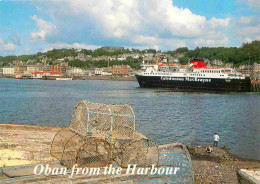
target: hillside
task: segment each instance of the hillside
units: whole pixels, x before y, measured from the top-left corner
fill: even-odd
[[[16,60],[21,60],[30,64],[31,63],[33,64],[38,62],[42,62],[42,59],[45,58],[47,63],[51,64],[55,64],[58,58],[68,62],[70,66],[75,67],[85,68],[98,67],[103,67],[107,66],[107,62],[108,58],[114,58],[110,60],[110,65],[121,64],[128,64],[133,68],[138,69],[142,61],[145,54],[149,53],[154,54],[154,57],[150,57],[153,61],[156,55],[167,55],[167,58],[178,58],[181,64],[186,64],[190,58],[196,57],[211,60],[220,60],[224,63],[230,63],[236,66],[247,64],[250,57],[250,63],[260,63],[260,41],[254,41],[250,43],[245,43],[240,47],[207,47],[197,48],[193,50],[189,50],[187,47],[179,48],[174,51],[169,51],[163,52],[152,49],[141,50],[135,49],[105,50],[101,48],[95,50],[77,49],[54,49],[44,53],[39,52],[39,53],[31,55],[9,56],[4,57],[0,56],[0,64],[3,66],[10,65],[8,64]],[[117,58],[123,55],[130,55],[124,59],[120,60]],[[139,58],[134,58],[132,54],[137,54]],[[83,58],[77,58],[80,54],[84,56]]]

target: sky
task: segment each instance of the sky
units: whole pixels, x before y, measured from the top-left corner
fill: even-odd
[[[246,42],[250,42],[254,40],[260,40],[260,0],[149,0],[0,0],[0,56],[30,54],[34,54],[38,52],[45,52],[54,48],[74,48],[95,49],[104,46],[122,46],[126,48],[146,49],[151,48],[164,51],[171,50],[181,47],[187,47],[191,49],[198,47],[229,47],[234,46],[238,47]]]

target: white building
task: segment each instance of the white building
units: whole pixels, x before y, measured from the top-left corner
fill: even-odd
[[[101,72],[101,75],[106,76],[112,76],[112,73],[106,72],[102,71],[104,72]]]
[[[4,68],[3,69],[3,75],[14,75],[14,67],[6,67]]]
[[[122,57],[118,57],[117,60],[122,61],[126,60],[126,57],[124,56],[120,56]]]
[[[103,69],[104,68],[95,68],[95,75],[102,75]]]
[[[84,73],[84,70],[80,68],[72,68],[71,71],[72,74],[80,74],[80,75]]]
[[[66,71],[66,74],[70,76],[81,76],[86,75],[86,71],[83,70],[83,69],[75,67],[73,68],[69,67]]]

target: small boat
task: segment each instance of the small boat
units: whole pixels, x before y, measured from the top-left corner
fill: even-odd
[[[56,80],[72,80],[72,78],[56,78]]]
[[[239,183],[244,184],[255,184],[260,183],[260,173],[259,168],[255,168],[257,169],[241,169],[237,172],[238,176],[238,179]]]
[[[16,75],[15,78],[18,79],[23,79],[23,76],[21,75]]]

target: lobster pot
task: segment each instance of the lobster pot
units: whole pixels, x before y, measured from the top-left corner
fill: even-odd
[[[111,150],[110,146],[106,140],[94,138],[88,138],[90,139],[86,140],[84,144],[79,148],[77,152],[76,159],[75,163],[79,165],[81,167],[104,167],[110,164],[112,160]]]
[[[61,164],[67,167],[73,167],[73,166],[75,163],[78,150],[81,146],[83,144],[84,144],[86,138],[84,138],[78,134],[76,134],[70,138],[64,146],[64,148],[61,160],[60,161]]]
[[[151,165],[157,166],[159,161],[159,152],[158,145],[154,142],[150,140],[146,139],[141,139],[136,141],[132,142],[126,146],[125,147],[122,152],[117,155],[116,160],[118,164],[122,167],[127,167],[129,163],[130,164],[137,164],[137,166],[142,167],[148,167],[153,166]]]
[[[81,102],[79,102],[75,108],[72,115],[71,122],[69,126],[70,129],[74,130],[74,131],[82,134],[83,136],[86,133],[88,133],[87,129],[87,125],[89,121],[89,110],[85,102],[83,101]]]
[[[53,139],[50,152],[52,156],[54,156],[57,160],[61,161],[62,160],[64,148],[66,144],[68,141],[69,140],[76,135],[73,131],[69,130],[58,130],[58,131],[55,135]]]
[[[61,164],[67,167],[71,168],[74,164],[78,164],[79,166],[86,167],[102,167],[110,164],[111,160],[111,151],[110,146],[107,141],[99,139],[94,137],[86,136],[84,137],[70,130],[63,130],[57,132],[53,140],[51,148],[51,155],[58,159]]]
[[[135,116],[133,110],[130,105],[111,105],[96,103],[92,103],[84,101],[80,101],[74,110],[69,128],[82,135],[86,135],[91,133],[93,137],[97,137],[107,139],[105,138],[126,139],[133,139],[135,130]]]

